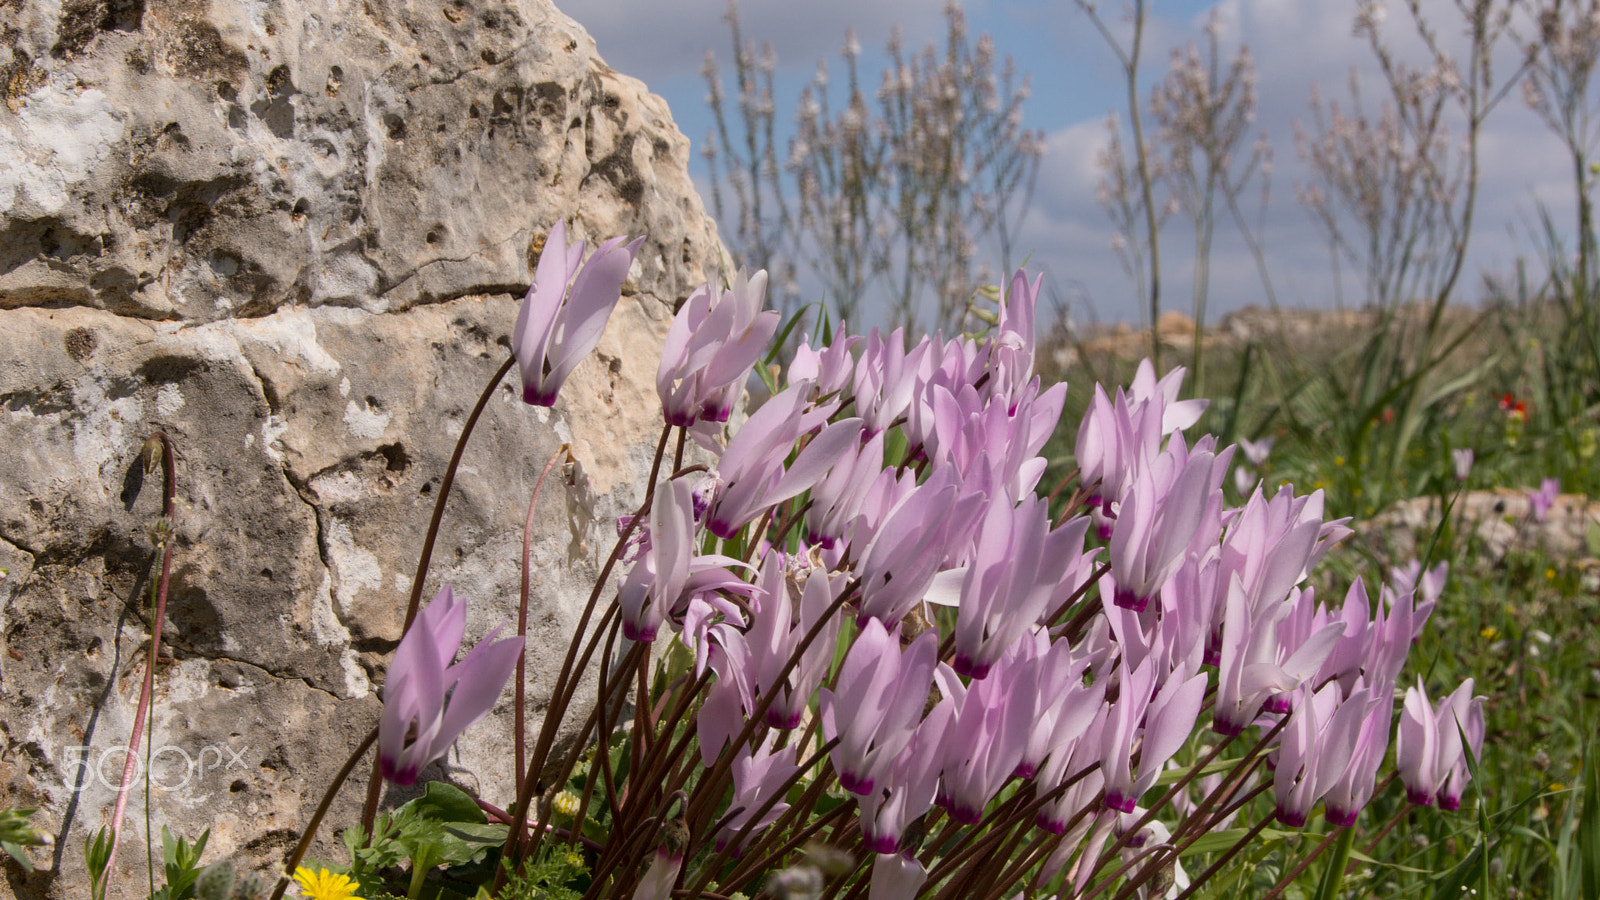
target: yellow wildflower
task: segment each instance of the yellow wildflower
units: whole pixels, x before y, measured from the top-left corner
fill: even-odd
[[[1497,637],[1499,633],[1498,629],[1492,626],[1483,628],[1480,632],[1480,636],[1487,640],[1492,640]]]
[[[1550,567],[1545,570],[1545,576],[1547,580],[1553,581],[1556,577],[1557,573],[1553,567]]]
[[[360,900],[356,893],[357,885],[346,875],[332,873],[326,869],[321,869],[314,873],[304,866],[297,868],[294,877],[302,888],[303,896],[311,900]]]

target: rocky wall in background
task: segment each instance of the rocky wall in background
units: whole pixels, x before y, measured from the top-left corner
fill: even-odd
[[[482,386],[508,354],[510,328],[547,228],[564,218],[578,237],[648,234],[605,339],[548,412],[520,404],[515,374],[495,393],[456,481],[425,597],[448,580],[471,605],[469,641],[515,614],[522,517],[538,469],[566,441],[581,464],[551,481],[536,528],[529,687],[537,711],[620,514],[636,505],[658,429],[653,362],[674,303],[701,281],[719,248],[687,173],[688,147],[658,96],[605,66],[583,29],[544,1],[267,3],[263,0],[12,0],[0,15],[0,335],[0,675],[0,806],[34,806],[57,846],[34,851],[35,875],[6,860],[5,882],[17,897],[84,897],[83,837],[108,822],[140,685],[155,550],[146,529],[160,512],[160,476],[144,477],[137,456],[152,429],[165,429],[178,449],[174,568],[153,717],[153,823],[192,838],[211,827],[207,856],[272,866],[292,844],[329,778],[376,720],[383,667],[398,638],[415,560],[446,459]],[[444,761],[448,778],[496,798],[510,795],[508,702]],[[143,896],[142,783],[134,796],[112,896]],[[354,820],[366,769],[331,817],[340,826]]]

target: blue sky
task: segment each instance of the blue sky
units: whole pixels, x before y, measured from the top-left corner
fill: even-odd
[[[1111,249],[1112,226],[1094,198],[1099,178],[1094,156],[1105,141],[1105,117],[1123,106],[1125,94],[1116,60],[1077,5],[1066,0],[975,0],[964,5],[971,33],[987,32],[1032,80],[1032,95],[1025,107],[1026,126],[1045,132],[1047,150],[1019,247],[1045,275],[1052,296],[1070,303],[1075,321],[1141,321],[1143,306]],[[1165,73],[1172,50],[1203,39],[1203,25],[1216,10],[1224,52],[1247,44],[1257,64],[1260,100],[1255,127],[1268,133],[1276,158],[1264,237],[1279,299],[1287,306],[1331,307],[1337,299],[1326,241],[1306,210],[1295,202],[1295,187],[1308,179],[1293,142],[1296,124],[1309,122],[1307,101],[1314,82],[1329,97],[1340,96],[1352,68],[1375,90],[1376,67],[1364,41],[1352,35],[1355,0],[1155,0],[1146,39],[1143,90]],[[600,53],[613,68],[639,78],[668,101],[677,124],[695,145],[695,175],[706,174],[698,152],[711,121],[700,71],[708,48],[731,74],[725,0],[685,0],[672,4],[641,4],[634,0],[585,0],[561,6],[594,36]],[[1509,273],[1520,255],[1537,255],[1536,233],[1541,203],[1559,225],[1572,217],[1572,187],[1559,145],[1522,103],[1515,89],[1490,119],[1480,144],[1484,175],[1472,250],[1459,298],[1478,299],[1484,276]],[[796,97],[822,57],[836,65],[847,29],[853,27],[863,48],[862,71],[875,84],[890,29],[899,24],[909,49],[943,38],[944,21],[939,0],[823,0],[783,3],[748,1],[740,5],[745,36],[773,43],[778,59],[779,118],[791,116]],[[1255,267],[1242,242],[1224,227],[1212,255],[1211,316],[1266,302]],[[1162,232],[1166,307],[1187,310],[1193,263],[1191,230],[1176,216]],[[1403,7],[1396,1],[1384,29],[1402,56],[1418,49]],[[1424,0],[1445,42],[1459,39],[1449,0]],[[1122,5],[1102,2],[1102,15],[1119,24]],[[1346,267],[1345,302],[1361,296]]]

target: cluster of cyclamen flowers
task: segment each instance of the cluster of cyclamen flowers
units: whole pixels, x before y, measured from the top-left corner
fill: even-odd
[[[1443,572],[1398,571],[1374,603],[1358,580],[1337,606],[1320,602],[1306,575],[1348,528],[1324,517],[1322,495],[1256,489],[1235,508],[1221,490],[1235,449],[1189,434],[1205,401],[1178,399],[1182,370],[1158,378],[1147,361],[1129,388],[1096,392],[1076,437],[1076,493],[1056,517],[1038,489],[1047,464],[1039,454],[1059,422],[1066,386],[1045,387],[1034,373],[1036,280],[1011,278],[991,334],[907,341],[900,331],[801,344],[777,392],[737,427],[727,426],[745,383],[779,328],[778,314],[763,309],[765,273],[697,289],[671,324],[657,378],[666,428],[679,430],[678,470],[651,488],[648,510],[625,522],[616,556],[627,564],[608,623],[637,645],[678,639],[691,652],[694,666],[633,724],[661,732],[643,739],[632,770],[673,784],[618,787],[611,811],[618,840],[601,858],[639,869],[616,883],[617,896],[664,897],[687,880],[699,891],[730,872],[718,866],[765,851],[776,870],[796,849],[763,840],[764,832],[800,833],[824,789],[848,793],[858,826],[835,820],[832,839],[868,851],[871,897],[909,897],[989,864],[982,891],[1066,883],[1069,895],[1108,877],[1140,885],[1166,872],[1174,893],[1189,883],[1175,856],[1198,836],[1232,819],[1247,799],[1270,789],[1282,824],[1304,826],[1321,800],[1330,824],[1350,827],[1370,798],[1387,752],[1402,667],[1442,588]],[[493,703],[521,644],[502,640],[449,667],[461,634],[459,608],[448,594],[408,634],[390,670],[380,748],[386,776],[410,781]],[[575,364],[598,340],[638,243],[607,242],[586,264],[555,227],[512,339],[528,402],[551,405]],[[1394,759],[1412,802],[1456,809],[1484,735],[1483,713],[1470,681],[1434,707],[1420,684],[1405,688]],[[953,836],[1005,821],[1019,866],[921,839],[942,818]],[[678,723],[692,721],[700,757],[674,766],[666,748]],[[1235,770],[1199,778],[1199,767],[1253,728]],[[1184,747],[1204,760],[1162,793],[1156,783]],[[602,682],[600,731],[613,698],[631,688],[627,676]],[[516,814],[544,787],[537,752]],[[715,463],[682,467],[683,442],[693,440]]]

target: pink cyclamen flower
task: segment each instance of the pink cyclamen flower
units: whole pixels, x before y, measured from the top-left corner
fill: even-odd
[[[667,424],[688,427],[699,421],[727,422],[745,381],[779,326],[779,312],[762,310],[768,273],[762,270],[747,278],[741,269],[735,273],[730,291],[706,283],[690,295],[672,322],[662,353],[656,381]]]
[[[987,676],[992,665],[1048,610],[1056,587],[1081,558],[1089,519],[1081,516],[1052,531],[1046,499],[1029,494],[1016,508],[1004,503],[991,503],[977,535],[974,553],[963,577],[957,621],[954,632],[955,671],[978,680]]]
[[[888,624],[896,624],[929,595],[940,572],[957,572],[957,568],[945,568],[949,548],[964,547],[984,517],[987,500],[984,494],[967,492],[951,466],[936,467],[927,481],[907,492],[882,518],[872,538],[861,552],[861,563],[858,569],[862,595],[858,610],[858,624],[871,617]],[[877,518],[875,510],[863,509],[863,516]],[[954,575],[944,575],[954,584],[959,584]]]
[[[412,785],[426,766],[444,754],[464,730],[488,713],[514,670],[523,642],[520,636],[494,641],[498,628],[475,646],[463,659],[451,666],[465,632],[466,603],[455,599],[452,588],[446,584],[417,618],[404,636],[390,666],[384,690],[384,708],[380,719],[378,744],[382,777],[401,785]]]
[[[964,687],[953,669],[941,663],[934,673],[941,694],[954,702],[953,718],[938,751],[943,754],[943,773],[938,802],[947,807],[953,820],[967,824],[980,822],[984,809],[1021,764],[1032,728],[1038,672],[1021,653],[1013,651],[1000,661],[989,676]]]
[[[1133,468],[1120,495],[1120,508],[1113,528],[1110,549],[1110,563],[1117,586],[1115,604],[1139,612],[1184,562],[1185,554],[1204,521],[1208,506],[1215,499],[1220,502],[1219,481],[1232,453],[1226,450],[1220,457],[1205,451],[1189,453],[1176,438],[1171,448]]]
[[[868,435],[885,431],[898,417],[905,415],[919,392],[919,371],[932,352],[932,343],[926,339],[907,352],[903,330],[897,329],[885,339],[875,327],[867,336],[862,356],[854,371],[852,390],[857,413],[862,417]]]
[[[1238,446],[1248,462],[1259,469],[1264,464],[1270,453],[1276,439],[1270,435],[1258,441],[1253,441],[1240,437],[1238,441]]]
[[[1291,714],[1279,748],[1274,781],[1277,820],[1290,827],[1297,828],[1304,826],[1315,803],[1330,791],[1349,772],[1371,708],[1371,696],[1364,689],[1344,699],[1338,683],[1330,683],[1314,693],[1305,684],[1298,690],[1295,708]]]
[[[874,859],[868,895],[868,900],[900,900],[915,897],[927,878],[927,872],[920,862],[909,854],[880,853]]]
[[[811,381],[818,396],[834,395],[850,390],[855,363],[850,350],[862,338],[844,334],[842,322],[839,332],[831,343],[813,349],[810,335],[803,335],[786,372],[786,387],[803,381]]]
[[[810,383],[802,382],[774,396],[748,418],[730,440],[716,468],[714,497],[706,515],[706,528],[721,538],[730,538],[772,506],[807,491],[821,481],[846,452],[860,445],[861,419],[852,418],[826,424],[786,468],[785,461],[798,439],[826,419],[827,412],[819,413],[809,405]]]
[[[716,843],[719,850],[728,846],[748,826],[752,835],[773,824],[790,806],[780,798],[764,811],[774,796],[781,797],[790,780],[800,768],[796,760],[796,746],[792,745],[775,750],[771,748],[777,733],[770,731],[759,747],[743,746],[732,763],[731,772],[735,790],[730,809],[736,809],[717,836]],[[735,851],[742,851],[744,845],[742,841]]]
[[[889,766],[883,783],[876,786],[873,792],[857,797],[865,848],[878,853],[891,853],[915,850],[901,844],[907,828],[931,809],[936,799],[944,756],[942,749],[955,711],[954,701],[947,696],[936,705],[916,728],[912,739]]]
[[[662,845],[657,847],[650,866],[635,888],[631,900],[670,900],[673,887],[682,868],[684,858],[681,850]]]
[[[1250,725],[1271,695],[1288,693],[1319,671],[1345,632],[1346,623],[1338,620],[1326,623],[1310,634],[1298,647],[1285,647],[1280,643],[1279,623],[1293,611],[1293,602],[1274,603],[1259,611],[1253,611],[1237,574],[1233,574],[1227,588],[1213,727],[1218,734],[1237,735]]]
[[[1558,479],[1552,478],[1544,478],[1538,491],[1529,493],[1529,499],[1535,520],[1542,523],[1553,506],[1560,493],[1560,484]]]
[[[892,763],[911,740],[927,700],[937,659],[938,635],[933,629],[923,633],[901,652],[898,626],[891,631],[874,618],[866,621],[842,665],[837,681],[838,693],[823,688],[819,698],[824,736],[840,739],[831,756],[842,787],[859,795],[871,794],[888,773]]]
[[[584,241],[567,246],[565,224],[559,221],[550,229],[530,288],[522,304],[512,336],[512,347],[522,375],[524,402],[534,405],[553,406],[560,388],[580,360],[594,349],[619,298],[621,286],[644,239],[613,238],[600,246],[587,262],[583,262]]]
[[[751,682],[752,699],[765,694],[776,682],[806,634],[822,622],[821,631],[800,657],[766,711],[766,722],[771,728],[790,729],[800,726],[810,700],[822,683],[831,664],[841,619],[836,615],[823,618],[847,586],[848,578],[842,574],[831,575],[821,567],[809,569],[796,609],[787,587],[788,577],[780,553],[774,550],[768,552],[760,571],[760,590],[753,592],[749,604],[751,610],[749,628],[743,632],[727,626],[717,632],[723,646],[745,664],[744,677]]]
[[[1432,805],[1436,798],[1447,811],[1459,808],[1462,792],[1470,776],[1463,753],[1469,750],[1476,759],[1481,752],[1485,731],[1482,708],[1483,698],[1472,696],[1474,681],[1469,678],[1435,709],[1429,701],[1420,677],[1417,686],[1407,690],[1396,742],[1396,764],[1410,801],[1422,805]]]
[[[632,641],[653,642],[663,621],[682,618],[693,598],[722,591],[748,592],[748,584],[730,572],[726,566],[748,566],[738,560],[719,555],[696,555],[696,533],[694,525],[692,488],[681,478],[664,485],[656,496],[634,565],[617,590],[624,636]],[[699,669],[703,670],[705,648],[692,635],[685,635],[685,643],[696,650]]]
[[[1359,813],[1374,793],[1377,771],[1388,749],[1393,706],[1393,682],[1381,682],[1374,690],[1368,691],[1368,711],[1360,729],[1349,767],[1325,794],[1325,814],[1329,824],[1345,827],[1353,826]],[[1363,691],[1358,680],[1357,692]]]
[[[1036,352],[1035,315],[1042,274],[1029,281],[1025,270],[1019,268],[1013,275],[998,311],[997,332],[990,363],[994,374],[993,389],[997,395],[1007,400],[1018,396],[1032,378]]]
[[[1191,675],[1185,665],[1167,675],[1165,681],[1157,688],[1156,658],[1148,657],[1141,665],[1130,672],[1124,661],[1119,663],[1121,694],[1110,707],[1106,729],[1101,738],[1102,769],[1105,774],[1104,806],[1122,813],[1132,812],[1141,796],[1153,786],[1166,762],[1184,745],[1193,729],[1206,691],[1207,677],[1204,673]],[[1135,747],[1135,732],[1142,724],[1142,736],[1139,742],[1139,775],[1132,774],[1132,759]]]

